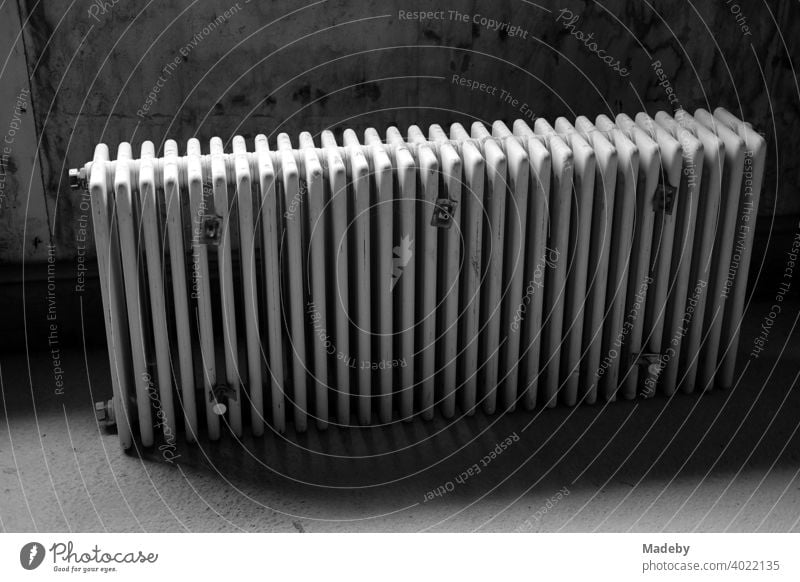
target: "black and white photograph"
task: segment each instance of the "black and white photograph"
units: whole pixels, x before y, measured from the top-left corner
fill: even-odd
[[[798,580],[800,575],[800,86],[800,4],[792,0],[441,0],[0,0],[0,578],[6,580],[272,577],[342,580],[407,579]]]

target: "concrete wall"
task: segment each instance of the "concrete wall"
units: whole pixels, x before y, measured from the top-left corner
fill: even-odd
[[[65,179],[68,169],[90,160],[95,143],[141,142],[198,137],[268,134],[273,140],[278,132],[387,126],[517,118],[528,113],[549,118],[672,108],[675,102],[688,109],[723,105],[741,114],[768,137],[771,156],[762,214],[800,212],[800,199],[784,188],[776,195],[776,185],[796,184],[800,164],[785,145],[798,141],[798,91],[788,55],[798,55],[800,12],[793,1],[779,0],[767,6],[724,2],[657,2],[657,14],[643,2],[594,2],[452,1],[433,7],[426,2],[405,0],[349,2],[334,0],[305,5],[286,1],[211,0],[189,4],[176,0],[153,2],[79,0],[72,5],[19,0],[38,131],[46,200],[29,219],[35,227],[50,213],[58,258],[76,261],[77,241],[86,219],[79,194],[71,192]],[[592,34],[597,47],[620,61],[621,74],[606,64],[570,31]],[[472,17],[478,14],[514,25],[516,30],[493,30]],[[485,83],[496,91],[470,90],[454,81],[453,74]],[[441,18],[424,21],[406,18],[408,11],[442,9]],[[17,243],[18,229],[0,229],[0,251]],[[563,7],[579,18],[569,30],[559,15]],[[655,61],[662,63],[663,77],[652,67]],[[676,95],[670,104],[668,85]]]
[[[37,153],[37,136],[27,62],[22,34],[19,10],[13,2],[4,2],[0,8],[0,54],[3,58],[0,68],[0,262],[19,262],[23,260],[44,260],[47,256],[50,239],[41,170]]]

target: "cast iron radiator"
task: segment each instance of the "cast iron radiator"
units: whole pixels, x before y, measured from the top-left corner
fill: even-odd
[[[115,420],[122,447],[131,447],[136,434],[144,447],[182,435],[191,443],[204,432],[213,440],[223,432],[263,434],[265,430],[306,430],[310,418],[318,427],[384,424],[399,419],[496,411],[650,397],[732,385],[765,155],[764,138],[722,108],[647,116],[546,121],[461,125],[409,128],[405,136],[393,126],[382,137],[372,128],[361,139],[350,129],[338,141],[332,132],[302,133],[296,143],[282,133],[272,145],[263,134],[255,137],[252,151],[238,135],[227,153],[221,138],[212,138],[205,154],[198,139],[190,139],[182,157],[175,141],[166,141],[162,158],[144,141],[138,160],[124,142],[112,162],[107,145],[97,145],[92,162],[71,172],[72,183],[91,197],[114,399],[97,406]]]

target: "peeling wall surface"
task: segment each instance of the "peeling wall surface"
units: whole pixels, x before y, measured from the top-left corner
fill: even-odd
[[[761,214],[800,212],[800,199],[784,186],[797,183],[799,164],[793,147],[798,135],[798,95],[790,55],[798,56],[800,9],[788,0],[767,3],[695,2],[598,2],[450,1],[439,6],[408,0],[349,2],[333,0],[312,3],[217,0],[190,3],[170,0],[156,2],[79,0],[73,4],[28,1],[20,4],[45,185],[47,211],[52,217],[58,258],[74,259],[85,218],[80,194],[69,190],[67,171],[91,159],[94,145],[105,141],[115,153],[116,143],[153,140],[159,148],[168,137],[183,143],[198,136],[207,148],[208,138],[266,133],[274,145],[277,133],[355,128],[421,125],[522,118],[629,113],[646,110],[727,106],[765,134],[771,149]],[[1,229],[4,236],[15,237],[17,231]]]
[[[47,258],[50,240],[41,169],[38,163],[36,130],[26,58],[18,9],[13,3],[5,3],[0,9],[0,54],[3,58],[0,68],[0,262],[20,262],[24,260],[43,260]]]

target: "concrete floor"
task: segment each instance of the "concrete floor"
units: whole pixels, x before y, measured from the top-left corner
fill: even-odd
[[[111,394],[105,350],[64,351],[65,394],[56,395],[49,353],[2,355],[2,415],[0,419],[0,527],[6,531],[241,531],[324,532],[377,531],[800,531],[800,391],[796,386],[800,348],[794,332],[800,308],[784,304],[783,316],[776,321],[762,357],[750,361],[734,389],[632,402],[456,419],[393,425],[388,428],[317,431],[237,441],[229,436],[216,443],[181,447],[174,463],[165,462],[157,450],[131,456],[120,451],[116,437],[97,426],[91,403]],[[752,305],[742,337],[739,364],[743,367],[770,303]],[[520,438],[485,465],[480,460],[514,432]],[[477,462],[481,473],[455,480]],[[451,489],[441,496],[427,494],[441,486]]]

